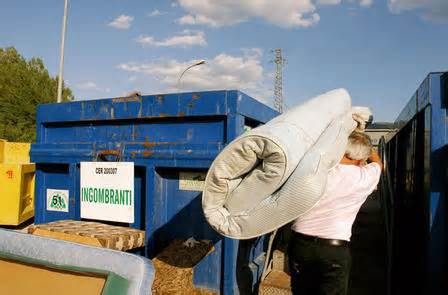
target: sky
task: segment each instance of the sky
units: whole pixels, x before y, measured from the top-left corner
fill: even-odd
[[[123,96],[133,91],[150,94],[221,89],[238,89],[273,107],[275,63],[273,49],[281,47],[285,63],[283,70],[283,95],[286,108],[297,105],[314,96],[336,88],[346,88],[351,95],[353,105],[369,106],[373,111],[375,121],[393,121],[429,72],[448,70],[448,0],[187,0],[69,0],[67,31],[65,46],[65,61],[64,78],[78,100]],[[64,0],[27,1],[23,0],[0,0],[0,48],[13,46],[26,58],[41,57],[52,76],[57,75],[59,67],[61,30]],[[205,64],[191,68],[178,80],[183,70],[201,60],[205,60]]]

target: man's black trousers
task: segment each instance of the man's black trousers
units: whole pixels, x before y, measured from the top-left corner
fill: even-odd
[[[319,294],[326,295],[346,295],[348,286],[351,261],[350,251],[348,245],[341,245],[337,246],[328,244],[324,240],[317,238],[313,239],[293,232],[289,245],[288,253],[289,259],[289,266],[291,277],[291,284],[293,295]]]

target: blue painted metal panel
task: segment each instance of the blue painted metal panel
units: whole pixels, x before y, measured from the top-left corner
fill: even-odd
[[[416,112],[418,112],[424,109],[427,105],[431,103],[431,99],[432,95],[430,95],[430,80],[435,76],[432,74],[427,77],[423,81],[418,89],[418,93],[417,108]]]
[[[62,104],[49,104],[38,106],[37,120],[48,123],[67,122],[92,121],[106,120],[147,119],[170,117],[199,116],[224,115],[230,112],[236,112],[236,109],[227,109],[228,96],[235,95],[239,91],[213,91],[209,92],[189,93],[143,96],[141,97],[130,97],[83,101],[74,102]],[[44,116],[46,112],[42,112],[41,108],[46,110],[52,112],[51,118]],[[41,113],[45,118],[40,118]]]
[[[418,261],[423,261],[423,270],[417,269],[426,275],[418,286],[420,291],[429,294],[443,294],[444,290],[443,283],[444,275],[448,270],[446,262],[448,258],[448,223],[447,213],[448,207],[446,189],[448,167],[447,162],[448,153],[447,106],[444,102],[442,90],[447,86],[443,84],[443,76],[448,73],[430,73],[421,84],[415,94],[396,120],[402,127],[390,144],[396,144],[397,149],[409,155],[417,151],[419,152],[410,158],[410,164],[401,160],[407,157],[399,153],[391,160],[395,162],[394,180],[395,192],[395,215],[405,215],[410,212],[414,214],[408,217],[423,223],[409,230],[409,239],[415,241],[409,249],[415,248],[413,256],[408,257],[409,265],[413,264],[419,267]],[[397,235],[407,230],[404,228],[395,228]],[[410,279],[408,275],[404,275],[403,283]],[[423,227],[425,235],[420,235]],[[403,267],[402,272],[410,271]],[[424,247],[416,247],[417,243]],[[401,266],[395,266],[396,270]],[[399,239],[396,243],[400,243]]]
[[[443,155],[437,152],[439,150],[444,148],[447,144],[446,132],[447,118],[446,109],[442,108],[441,93],[440,74],[435,74],[430,76],[432,113],[431,120],[431,161],[432,165],[431,169],[432,175],[437,176],[431,178],[431,188],[430,209],[431,219],[430,226],[432,227],[434,219],[440,199],[440,193],[441,189],[445,184],[445,179],[439,176],[446,167],[441,167],[444,163]]]
[[[431,171],[430,202],[429,206],[430,210],[430,237],[428,250],[429,264],[428,270],[432,273],[429,282],[428,291],[432,294],[442,294],[443,284],[446,267],[445,262],[448,256],[447,250],[448,246],[447,237],[448,233],[447,216],[446,186],[447,182],[446,172],[447,166],[447,149],[448,145],[447,130],[447,109],[443,106],[441,92],[442,88],[441,79],[442,74],[431,74],[429,80],[429,89],[431,100],[431,161]]]
[[[409,101],[399,115],[395,122],[398,126],[403,126],[408,122],[416,115],[417,111],[417,104],[418,92],[415,92],[411,99]]]
[[[203,259],[193,270],[194,274],[193,279],[193,284],[198,287],[205,288],[210,288],[210,286],[218,286],[218,290],[221,285],[221,280],[224,276],[221,272],[221,263],[222,265],[221,256],[223,251],[222,246],[223,242],[221,240],[214,244],[212,252]]]
[[[440,80],[444,73],[446,77],[446,72],[432,72],[424,79],[416,91],[406,105],[402,110],[394,122],[399,126],[403,126],[413,119],[417,113],[423,110],[427,105],[431,104],[433,98],[430,94],[430,88],[432,92],[433,87],[430,84],[431,79],[435,78],[436,80]],[[444,107],[439,105],[438,107]]]
[[[448,72],[446,73],[444,73],[441,77],[441,94],[442,98],[441,99],[443,108],[448,108]]]
[[[277,115],[275,111],[241,92],[233,90],[117,98],[44,105],[37,107],[37,143],[32,145],[30,154],[33,162],[37,163],[36,176],[36,202],[35,223],[42,223],[63,219],[80,219],[79,178],[79,161],[131,161],[135,163],[135,223],[128,226],[146,230],[146,242],[145,255],[151,258],[155,256],[174,239],[186,239],[190,237],[214,241],[213,251],[194,267],[194,282],[196,286],[211,289],[223,294],[245,294],[242,286],[251,286],[252,291],[261,272],[255,266],[259,264],[265,247],[263,238],[243,242],[222,237],[212,230],[205,220],[202,212],[200,192],[179,190],[179,173],[189,171],[207,171],[213,160],[226,144],[243,132],[245,124],[254,127],[269,120]],[[46,211],[46,188],[69,189],[70,199],[68,213]],[[236,274],[240,269],[256,269],[246,275]]]
[[[277,115],[276,111],[270,108],[266,107],[260,108],[258,107],[259,103],[258,101],[241,92],[235,92],[232,94],[237,95],[236,100],[232,99],[231,101],[237,101],[237,106],[236,108],[239,114],[246,118],[256,118],[260,122],[265,122],[269,120],[273,117]]]

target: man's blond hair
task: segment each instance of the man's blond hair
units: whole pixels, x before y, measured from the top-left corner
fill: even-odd
[[[371,154],[372,150],[372,143],[370,138],[367,134],[355,131],[350,134],[346,150],[346,156],[353,160],[367,160]]]

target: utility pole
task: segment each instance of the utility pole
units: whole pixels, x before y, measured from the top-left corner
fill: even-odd
[[[58,82],[57,101],[58,103],[62,102],[62,90],[63,78],[64,58],[65,37],[65,36],[67,20],[67,16],[68,0],[65,0],[64,7],[64,13],[62,27],[61,47],[59,73]]]
[[[276,65],[276,69],[274,87],[274,107],[279,113],[283,112],[284,105],[283,98],[283,81],[282,77],[283,67],[286,61],[282,56],[282,48],[277,48],[273,50],[275,56],[274,61]],[[277,229],[270,234],[267,252],[263,270],[261,278],[261,282],[265,279],[268,273],[269,265],[273,263],[273,260],[268,258],[271,256],[272,249],[272,245],[275,237],[277,233]]]
[[[284,106],[283,99],[283,84],[282,77],[283,67],[286,61],[282,56],[282,49],[280,48],[276,48],[275,50],[274,48],[275,57],[274,61],[276,65],[275,81],[274,90],[274,108],[280,113],[284,112],[283,111]]]

